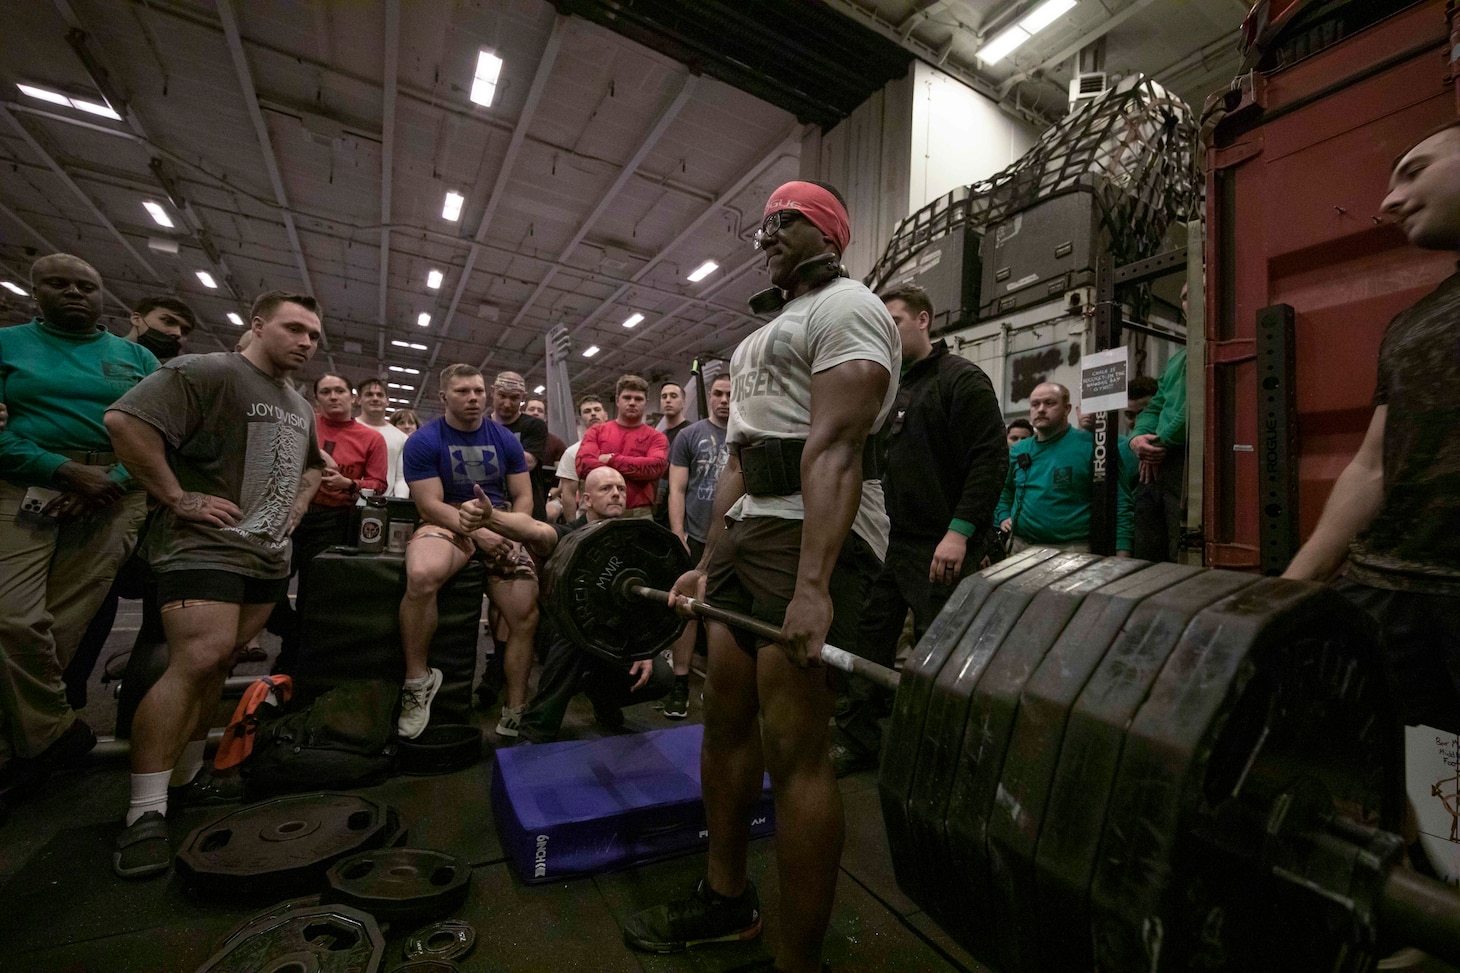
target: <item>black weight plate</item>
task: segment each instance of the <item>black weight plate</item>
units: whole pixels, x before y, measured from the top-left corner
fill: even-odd
[[[632,574],[641,585],[666,590],[690,567],[688,551],[673,533],[646,519],[601,521],[576,530],[559,541],[540,578],[541,600],[566,638],[583,649],[616,664],[648,658],[671,645],[682,631],[686,621],[665,606],[655,607],[642,600],[624,596],[614,585]]]
[[[393,826],[386,805],[351,794],[325,793],[284,797],[244,806],[192,831],[176,855],[176,868],[194,887],[228,892],[280,894],[286,890],[316,887],[331,863],[341,857],[380,844],[394,833],[399,821]]]
[[[1020,695],[999,785],[995,808],[987,823],[990,878],[997,905],[996,932],[1005,971],[1040,971],[1035,949],[1042,935],[1051,934],[1037,924],[1036,852],[1070,710],[1089,677],[1133,611],[1145,599],[1200,572],[1200,568],[1160,563],[1108,584],[1088,596],[1027,681]]]
[[[366,913],[341,905],[317,905],[312,907],[272,907],[250,921],[198,969],[200,973],[377,973],[384,957],[385,943],[376,922]]]
[[[1088,554],[1056,553],[1050,558],[1011,579],[992,592],[956,646],[933,685],[924,724],[924,738],[909,806],[909,821],[918,864],[934,894],[919,903],[956,938],[967,938],[963,923],[968,918],[959,897],[970,883],[985,884],[986,876],[956,875],[948,851],[947,820],[961,811],[949,805],[952,784],[963,755],[963,738],[971,692],[1006,636],[1038,591],[1096,559]]]
[[[932,897],[936,892],[924,883],[921,860],[917,856],[909,828],[908,805],[924,731],[928,695],[934,682],[954,648],[993,590],[1009,579],[1053,556],[1054,552],[1044,549],[1031,549],[963,580],[907,659],[894,700],[892,717],[884,741],[879,777],[879,794],[896,878],[900,887],[917,903]]]
[[[400,770],[404,774],[414,776],[426,776],[446,774],[466,769],[480,761],[482,753],[482,732],[480,726],[459,724],[438,724],[427,728],[415,739],[399,739]]]
[[[459,967],[449,962],[434,960],[414,960],[392,968],[388,973],[459,973]]]
[[[1199,863],[1216,865],[1210,852],[1198,853],[1189,835],[1231,802],[1243,802],[1260,815],[1303,780],[1331,799],[1321,813],[1359,817],[1375,825],[1396,823],[1397,808],[1387,804],[1398,791],[1398,759],[1392,719],[1384,718],[1383,678],[1375,663],[1379,650],[1359,612],[1321,585],[1266,577],[1198,614],[1159,674],[1127,734],[1112,795],[1091,895],[1096,955],[1101,969],[1200,969],[1368,970],[1374,936],[1335,935],[1335,929],[1285,920],[1277,937],[1271,916],[1283,910],[1252,886],[1237,898],[1201,878]],[[1160,943],[1160,957],[1150,956],[1152,943]],[[1345,914],[1344,925],[1360,920]]]
[[[381,921],[426,921],[444,916],[457,908],[467,896],[471,875],[470,864],[456,857],[436,850],[407,848],[383,848],[352,855],[338,861],[328,870],[323,901],[341,903],[366,911]]]
[[[1148,566],[1147,562],[1125,558],[1084,556],[1087,560],[1072,573],[1054,581],[1036,593],[975,684],[971,694],[962,752],[952,785],[946,822],[955,907],[966,919],[955,925],[968,930],[968,948],[977,956],[992,956],[996,951],[996,931],[1000,925],[990,881],[981,880],[990,874],[986,840],[988,821],[993,812],[1020,693],[1028,679],[1054,644],[1089,593]]]
[[[475,946],[476,932],[472,924],[460,919],[446,919],[418,929],[408,937],[403,948],[404,958],[408,960],[429,959],[448,961],[459,959],[469,954]]]
[[[399,847],[405,845],[409,837],[409,827],[403,822],[397,809],[393,806],[387,806],[387,824],[377,847]]]
[[[1039,937],[1044,969],[1091,969],[1094,961],[1090,933],[1089,891],[1110,796],[1127,728],[1192,618],[1205,607],[1256,582],[1256,576],[1207,570],[1146,599],[1132,613],[1090,677],[1070,711],[1036,856],[1039,896],[1038,923],[1045,934]]]

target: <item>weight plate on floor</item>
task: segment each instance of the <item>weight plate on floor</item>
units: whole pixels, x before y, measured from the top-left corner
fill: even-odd
[[[458,919],[449,919],[423,927],[412,934],[407,940],[404,947],[404,957],[408,960],[420,959],[453,960],[466,956],[474,948],[476,937],[474,927],[468,922]]]
[[[472,868],[465,861],[441,851],[411,848],[384,848],[348,856],[336,862],[326,874],[327,887],[321,898],[327,902],[339,902],[365,911],[382,921],[412,920],[423,921],[446,915],[460,906],[468,892]]]
[[[928,884],[914,846],[909,823],[908,806],[924,734],[927,700],[933,683],[992,591],[1009,579],[1054,556],[1054,551],[1032,548],[963,580],[914,648],[903,669],[883,747],[879,776],[879,794],[897,883],[919,904],[936,897],[936,891]]]
[[[1361,612],[1322,585],[1266,577],[1196,615],[1129,727],[1111,797],[1091,897],[1096,960],[1101,969],[1151,968],[1151,930],[1160,930],[1160,968],[1326,970],[1368,970],[1377,935],[1361,904],[1338,911],[1315,895],[1312,909],[1283,908],[1254,884],[1234,897],[1220,873],[1270,874],[1273,869],[1236,867],[1259,858],[1255,850],[1239,858],[1196,843],[1204,821],[1233,821],[1241,805],[1257,826],[1303,782],[1324,801],[1303,815],[1315,821],[1338,814],[1371,825],[1395,825],[1399,808],[1388,803],[1399,791],[1393,718],[1386,717],[1384,684],[1375,641]],[[1267,824],[1259,825],[1244,843],[1241,830],[1227,827],[1223,847],[1260,846]],[[1284,914],[1280,937],[1273,938],[1272,914]]]
[[[459,969],[455,964],[449,962],[434,960],[415,960],[392,968],[388,973],[458,973]]]
[[[1092,969],[1093,963],[1090,929],[1089,890],[1126,730],[1192,618],[1208,606],[1258,581],[1256,576],[1208,570],[1149,598],[1136,608],[1091,675],[1070,712],[1037,851],[1040,947],[1044,952],[1043,969]],[[1073,935],[1056,935],[1066,929]]]
[[[988,819],[992,815],[1021,690],[1089,593],[1149,566],[1146,562],[1125,558],[1083,556],[1078,569],[1055,580],[1033,596],[972,689],[962,747],[949,798],[946,826],[953,896],[969,941],[978,944],[975,954],[991,957],[996,951],[997,919],[986,843]]]
[[[341,905],[317,905],[312,907],[270,907],[250,921],[198,969],[199,973],[377,973],[383,958],[385,943],[376,922],[366,913]]]
[[[541,601],[565,637],[585,650],[616,664],[645,659],[674,644],[686,622],[666,605],[658,606],[625,594],[622,588],[628,581],[667,591],[690,566],[688,552],[675,534],[646,519],[613,519],[581,527],[560,540],[540,575]]]
[[[1023,687],[1006,751],[994,812],[987,823],[990,879],[997,906],[996,933],[1004,971],[1040,971],[1035,950],[1042,936],[1055,934],[1038,926],[1035,856],[1070,710],[1083,687],[1138,604],[1176,583],[1201,573],[1199,568],[1173,564],[1158,564],[1106,585],[1088,595]],[[1062,930],[1062,935],[1086,935],[1084,930]]]
[[[1097,559],[1095,555],[1053,552],[1053,556],[1014,577],[992,592],[948,659],[932,687],[909,808],[909,819],[917,860],[936,894],[922,905],[960,942],[968,936],[966,907],[969,885],[985,886],[986,875],[959,875],[951,860],[948,846],[947,821],[963,812],[949,804],[953,782],[963,758],[963,740],[970,697],[983,672],[1032,599],[1047,586]]]
[[[427,727],[417,738],[399,740],[400,771],[405,775],[426,776],[453,773],[473,766],[480,761],[482,753],[482,730],[477,725],[440,724]]]
[[[284,797],[244,806],[192,831],[176,855],[176,867],[193,886],[231,892],[279,894],[288,889],[317,887],[329,865],[341,857],[381,844],[393,831],[386,805],[351,794],[325,793]]]

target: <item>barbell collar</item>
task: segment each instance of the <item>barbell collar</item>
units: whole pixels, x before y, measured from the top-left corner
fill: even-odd
[[[824,664],[863,678],[894,692],[898,689],[900,677],[896,671],[869,661],[828,643],[822,646],[821,659]],[[780,628],[747,615],[710,605],[693,598],[681,598],[678,604],[698,617],[714,620],[750,633],[769,642],[780,644],[782,636]],[[625,589],[631,596],[668,605],[671,592],[642,585],[629,585]]]

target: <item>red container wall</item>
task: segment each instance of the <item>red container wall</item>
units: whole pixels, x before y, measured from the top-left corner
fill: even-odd
[[[1280,72],[1252,78],[1241,102],[1215,129],[1207,150],[1207,358],[1204,526],[1207,565],[1253,569],[1259,565],[1258,441],[1255,342],[1257,311],[1282,303],[1295,309],[1300,536],[1309,536],[1335,479],[1358,448],[1369,420],[1379,341],[1389,320],[1454,270],[1455,255],[1420,251],[1378,216],[1393,160],[1425,132],[1456,117],[1456,92],[1450,81],[1446,0],[1416,5]]]

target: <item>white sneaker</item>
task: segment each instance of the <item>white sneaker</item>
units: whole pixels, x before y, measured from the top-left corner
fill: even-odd
[[[401,695],[401,710],[397,727],[399,736],[406,739],[415,739],[425,730],[430,718],[430,706],[443,681],[442,671],[436,668],[430,668],[424,685],[414,685],[409,681],[403,684]]]
[[[503,704],[499,721],[495,732],[499,737],[516,738],[520,733],[521,723],[526,707],[525,705],[514,708]]]

